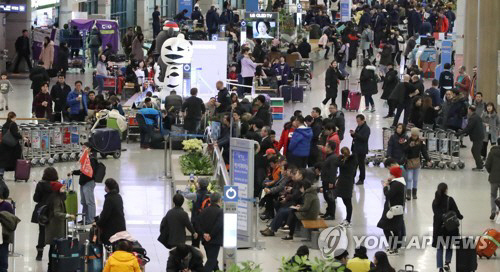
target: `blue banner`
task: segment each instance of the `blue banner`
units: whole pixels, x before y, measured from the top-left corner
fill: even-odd
[[[192,0],[179,0],[178,11],[179,12],[180,12],[185,9],[189,12],[185,15],[188,17],[190,17],[192,11],[192,7],[193,5]]]
[[[350,0],[341,0],[340,5],[340,21],[342,22],[346,22],[351,20],[351,13]]]
[[[259,11],[258,6],[258,0],[247,0],[246,9],[247,12],[255,12]]]

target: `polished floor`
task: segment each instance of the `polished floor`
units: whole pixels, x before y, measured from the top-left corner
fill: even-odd
[[[171,205],[171,185],[159,177],[163,176],[163,152],[157,150],[145,151],[139,149],[137,143],[123,144],[127,149],[119,160],[111,159],[103,160],[107,167],[107,176],[112,177],[119,181],[124,202],[127,224],[127,228],[142,244],[146,248],[151,261],[147,266],[147,271],[164,271],[169,252],[157,241],[160,221]],[[405,218],[408,236],[413,235],[423,236],[432,235],[432,214],[431,203],[438,183],[445,182],[449,184],[449,194],[454,197],[464,217],[461,229],[463,235],[478,235],[488,228],[500,228],[488,219],[490,208],[489,198],[490,190],[487,173],[471,172],[473,162],[468,148],[460,150],[467,167],[462,170],[422,170],[419,182],[419,199],[408,202]],[[7,183],[11,191],[11,196],[17,203],[17,214],[22,220],[16,232],[15,251],[23,256],[9,258],[9,271],[46,271],[47,255],[42,262],[35,262],[35,247],[38,229],[35,224],[30,223],[30,217],[34,207],[32,199],[37,180],[41,178],[42,167],[32,169],[31,180],[27,183],[14,183],[12,179],[13,173],[6,173]],[[367,178],[363,187],[356,186],[353,198],[354,211],[350,233],[354,235],[366,235],[383,236],[382,231],[375,226],[381,215],[384,200],[380,180],[387,178],[387,170],[372,166],[367,169]],[[260,264],[264,271],[277,271],[281,263],[281,256],[291,256],[301,244],[299,237],[294,241],[283,241],[279,238],[286,234],[278,232],[277,237],[259,237],[264,243],[264,249],[238,250],[237,261],[250,260]],[[405,264],[414,264],[417,271],[437,271],[435,257],[436,249],[430,248],[406,250],[399,255],[389,258],[396,270],[403,268]],[[287,104],[285,112],[289,115],[299,108],[307,115],[313,106],[319,106],[324,96],[324,72],[328,63],[322,60],[315,64],[314,78],[311,92],[306,92],[304,103]],[[28,117],[31,103],[30,80],[22,79],[12,79],[16,92],[9,95],[10,109],[16,112],[19,117]],[[370,149],[382,149],[382,128],[389,125],[390,120],[381,118],[387,113],[378,93],[375,100],[377,110],[373,113],[367,113],[366,117],[372,133],[369,141]],[[500,271],[500,258],[479,260],[479,271]],[[102,208],[105,192],[102,184],[98,184],[95,190],[98,213]],[[77,167],[74,163],[60,163],[55,165],[62,177],[71,170]],[[346,131],[355,128],[355,112],[346,112]],[[356,89],[359,69],[352,68],[351,89]],[[337,220],[345,214],[343,203],[339,202],[337,210]],[[68,74],[68,82],[72,84],[76,79],[82,79],[81,74]],[[273,128],[279,135],[282,129],[283,122],[276,121]],[[341,146],[351,146],[351,137],[347,134]],[[90,75],[84,74],[84,85],[91,85]],[[318,250],[311,250],[311,256],[321,256]],[[376,250],[372,249],[368,254],[371,259]],[[452,260],[452,271],[454,271],[455,259]],[[5,117],[6,111],[0,113],[0,117]],[[341,221],[329,222],[331,226]],[[464,143],[470,147],[471,143],[468,140]],[[354,251],[350,248],[351,257]],[[262,229],[263,223],[259,222]]]

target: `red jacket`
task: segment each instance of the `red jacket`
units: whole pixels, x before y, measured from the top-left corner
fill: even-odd
[[[336,143],[336,147],[334,151],[334,154],[338,156],[339,154],[340,156],[340,139],[337,133],[338,132],[334,132],[327,138],[327,142],[329,141],[333,141]],[[326,147],[323,147],[322,151],[323,159],[327,158],[326,157]]]
[[[439,17],[436,28],[437,32],[447,32],[449,27],[449,22],[446,16],[444,16],[440,18]]]
[[[283,147],[283,151],[282,153],[285,157],[287,151],[288,145],[290,138],[291,138],[289,134],[293,132],[296,129],[292,127],[289,129],[284,129],[281,134],[277,149],[279,152]]]

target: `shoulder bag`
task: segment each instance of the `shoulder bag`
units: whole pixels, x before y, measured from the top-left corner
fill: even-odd
[[[450,232],[458,229],[460,225],[460,224],[459,220],[455,211],[449,210],[449,203],[450,197],[448,197],[447,202],[447,206],[446,210],[447,210],[442,216],[443,222],[443,226],[446,230]]]
[[[15,138],[12,134],[9,126],[9,128],[5,134],[6,135],[2,135],[1,142],[3,144],[9,147],[13,147],[16,146],[19,142],[19,141],[15,139]],[[10,127],[12,125],[11,123]]]
[[[404,206],[402,205],[397,205],[391,206],[390,202],[388,199],[389,209],[386,214],[386,216],[388,219],[392,219],[395,216],[403,215],[404,213]],[[389,189],[390,191],[390,186]]]

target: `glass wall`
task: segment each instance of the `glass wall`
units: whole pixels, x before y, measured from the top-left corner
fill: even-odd
[[[87,0],[87,2],[85,2],[79,3],[79,11],[82,12],[86,12],[89,14],[87,15],[97,14],[98,12],[98,1],[96,0]]]
[[[161,14],[161,18],[169,18],[171,19],[176,15],[177,11],[177,1],[175,0],[149,0],[149,9],[151,12],[150,17],[154,9],[154,8],[157,4],[159,6],[159,10]],[[152,24],[152,18],[151,16],[150,21]]]
[[[137,8],[137,0],[111,0],[111,12],[110,16],[112,20],[117,20],[120,28],[121,35],[124,35],[125,31],[126,31],[127,27],[132,27],[136,26],[137,22],[136,14]]]

